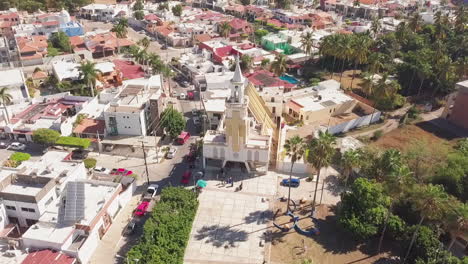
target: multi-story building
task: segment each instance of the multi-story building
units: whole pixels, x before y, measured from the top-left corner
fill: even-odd
[[[109,101],[104,112],[107,133],[112,136],[121,135],[145,136],[151,134],[158,123],[160,115],[165,107],[164,97],[162,95],[162,81],[160,75],[155,75],[147,79],[136,79],[124,81],[121,89],[109,89],[100,95],[101,101]]]
[[[0,88],[8,88],[8,92],[11,96],[11,104],[15,104],[25,102],[29,100],[29,95],[28,88],[26,84],[26,79],[23,71],[21,68],[9,69],[11,70],[0,71]]]
[[[130,5],[124,4],[116,4],[112,5],[104,4],[92,4],[85,6],[80,9],[79,15],[84,18],[89,19],[100,21],[112,21],[119,18],[128,16],[130,13]]]

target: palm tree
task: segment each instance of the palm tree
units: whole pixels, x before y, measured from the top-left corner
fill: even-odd
[[[415,210],[420,212],[420,219],[416,229],[413,234],[408,248],[403,261],[403,264],[405,264],[408,257],[410,253],[418,233],[419,229],[422,224],[426,219],[431,220],[436,220],[440,219],[445,215],[450,201],[449,196],[444,190],[442,186],[438,185],[426,184],[428,185],[419,185],[415,187],[411,194],[411,198],[413,201],[413,205]]]
[[[219,31],[222,37],[226,38],[228,37],[230,33],[232,28],[230,24],[228,23],[230,22],[225,21],[223,22],[219,25]]]
[[[87,61],[83,61],[78,68],[78,69],[80,73],[80,78],[82,78],[84,83],[86,83],[91,90],[91,96],[94,97],[95,95],[94,96],[95,83],[98,77],[102,72],[99,70],[95,68],[96,64],[95,62]]]
[[[127,36],[128,30],[127,31],[128,25],[128,20],[124,18],[123,18],[119,20],[119,22],[112,27],[111,31],[115,33],[117,38],[117,43],[118,53],[120,53],[120,46],[119,39],[128,37]]]
[[[381,26],[381,24],[378,18],[374,18],[371,25],[371,30],[373,34],[374,40],[380,32]]]
[[[408,25],[410,29],[414,32],[420,31],[418,30],[420,29],[422,22],[422,20],[420,15],[419,12],[415,12],[413,16],[410,18],[409,25]]]
[[[341,82],[344,70],[345,63],[350,59],[352,58],[353,52],[352,44],[351,40],[351,36],[349,35],[340,34],[339,42],[335,43],[334,49],[338,50],[337,51],[336,53],[338,57],[342,60],[342,65],[341,70],[340,79],[339,81]]]
[[[355,168],[359,167],[361,163],[361,152],[358,150],[347,150],[343,155],[341,159],[342,169],[343,167],[343,173],[342,175],[344,179],[345,185],[345,189],[346,189],[349,178],[352,174]]]
[[[353,76],[351,81],[351,85],[350,89],[354,88],[353,87],[353,82],[355,78],[356,70],[358,64],[362,64],[367,62],[368,58],[369,48],[371,44],[371,39],[366,35],[359,35],[354,38],[353,39],[352,50],[353,48],[353,54],[352,56],[355,62],[353,72]]]
[[[327,132],[319,131],[318,136],[311,141],[309,145],[307,156],[307,161],[314,167],[317,172],[317,177],[316,182],[313,202],[312,207],[313,211],[316,204],[316,198],[320,176],[321,169],[330,165],[332,158],[335,152],[334,146],[337,138]],[[322,186],[322,195],[323,193],[323,184]]]
[[[377,162],[377,166],[378,170],[376,175],[374,176],[380,181],[384,181],[386,176],[387,176],[393,173],[403,166],[403,158],[400,151],[396,149],[388,149],[383,152],[383,153],[379,158]]]
[[[291,138],[286,140],[285,143],[284,147],[286,156],[288,156],[291,160],[291,165],[290,169],[289,182],[291,182],[292,176],[293,167],[296,161],[300,160],[304,155],[305,151],[305,143],[302,138],[296,135]],[[291,188],[291,184],[289,184],[288,196],[287,207],[286,206],[287,212],[291,211],[289,210],[290,198]]]
[[[151,43],[149,38],[145,36],[145,37],[138,41],[138,44],[142,46],[145,50],[149,47],[150,43]]]
[[[451,236],[451,241],[449,244],[447,249],[450,250],[454,244],[458,236],[465,234],[468,230],[468,204],[459,202],[456,202],[456,204],[452,210],[448,214],[447,220],[446,227]]]
[[[313,33],[309,31],[309,32],[306,33],[301,35],[301,47],[304,51],[306,55],[311,55],[312,50],[313,46]]]
[[[283,54],[278,54],[275,59],[271,65],[271,69],[275,74],[278,77],[283,75],[287,70],[287,57]]]
[[[362,92],[367,95],[368,99],[369,98],[373,95],[373,88],[374,80],[373,75],[368,72],[364,72],[362,80],[361,85]]]
[[[6,120],[7,124],[8,124],[10,120],[9,117],[8,110],[6,106],[11,103],[11,102],[13,98],[11,94],[9,92],[9,88],[7,87],[3,87],[1,88],[0,89],[0,101],[3,107],[5,112]]]
[[[389,207],[386,213],[386,217],[384,222],[384,226],[380,237],[378,247],[377,254],[379,254],[381,249],[388,222],[394,203],[399,200],[404,191],[410,188],[414,182],[411,177],[412,173],[408,166],[402,165],[395,169],[389,174],[384,183],[384,189],[386,193],[390,198],[390,202]]]

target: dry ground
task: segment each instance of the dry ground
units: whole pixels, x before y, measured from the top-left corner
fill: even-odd
[[[386,149],[387,148],[396,148],[400,150],[404,151],[407,146],[409,146],[412,141],[419,140],[435,145],[446,145],[450,147],[456,143],[457,138],[453,135],[448,132],[437,127],[428,122],[420,122],[418,123],[404,126],[394,130],[384,135],[379,139],[370,145]]]
[[[349,71],[344,71],[343,74],[341,81],[341,85],[343,89],[350,89],[353,74],[353,70],[347,70]],[[356,70],[355,75],[355,77],[353,83],[353,89],[360,89],[360,85],[362,81],[362,80],[359,76],[361,72],[360,70]],[[340,80],[340,73],[335,73],[334,72],[332,80],[333,79],[339,82]],[[329,79],[330,75],[329,76],[328,74],[327,79]]]
[[[323,205],[318,207],[317,215],[320,234],[309,237],[299,234],[293,230],[286,233],[282,232],[276,228],[272,229],[272,234],[271,263],[277,264],[282,263],[300,264],[302,260],[309,259],[315,264],[348,264],[395,263],[388,259],[389,254],[386,248],[386,252],[379,255],[375,255],[377,241],[371,241],[366,244],[361,244],[356,242],[339,227],[336,221],[337,220],[332,207]],[[301,210],[297,210],[295,215],[300,216],[299,226],[304,229],[310,228],[314,225],[311,220],[306,216],[310,214],[310,206],[306,206]],[[276,223],[283,224],[289,223],[291,227],[290,217],[282,215],[276,218]],[[284,209],[285,203],[277,202],[277,207]]]

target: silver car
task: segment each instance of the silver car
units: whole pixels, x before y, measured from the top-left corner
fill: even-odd
[[[177,151],[177,149],[176,148],[173,148],[169,149],[169,150],[166,155],[166,158],[170,159],[174,158]]]

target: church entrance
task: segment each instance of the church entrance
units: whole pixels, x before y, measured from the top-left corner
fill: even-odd
[[[225,162],[223,169],[227,172],[237,173],[235,172],[243,173],[247,173],[250,171],[246,168],[246,164],[245,162],[227,161]]]

